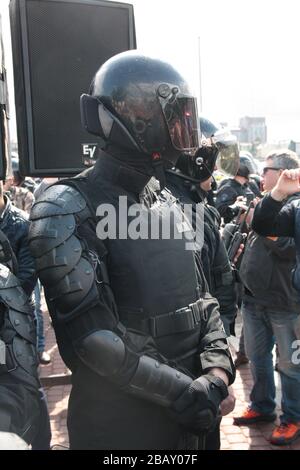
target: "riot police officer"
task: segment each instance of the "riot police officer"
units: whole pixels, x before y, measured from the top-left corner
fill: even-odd
[[[36,335],[32,307],[29,303],[27,295],[21,286],[21,281],[13,274],[12,270],[17,270],[17,260],[4,233],[0,230],[0,432],[13,433],[19,436],[35,450],[45,450],[49,449],[51,437],[49,418],[46,404],[38,377],[38,363],[36,347]]]
[[[106,144],[94,166],[73,179],[65,180],[47,189],[34,206],[31,217],[30,248],[36,259],[39,276],[45,288],[45,294],[62,357],[74,374],[68,412],[68,425],[71,449],[158,449],[197,448],[196,436],[214,426],[220,403],[227,397],[227,385],[233,381],[233,368],[225,334],[220,321],[217,301],[202,292],[203,284],[195,263],[193,250],[186,250],[187,239],[191,240],[192,228],[182,222],[182,210],[173,196],[162,190],[165,184],[164,163],[175,164],[180,152],[194,153],[199,145],[195,100],[182,76],[169,64],[132,51],[117,55],[106,62],[95,75],[89,94],[81,97],[82,120],[86,130],[103,138]],[[168,219],[171,236],[164,237],[159,229]],[[141,226],[139,237],[133,228]],[[138,222],[132,214],[140,212]]]
[[[194,157],[188,158],[184,155],[179,157],[175,169],[167,170],[167,188],[183,203],[202,204],[204,211],[203,223],[199,228],[204,231],[203,245],[199,253],[209,291],[219,301],[221,318],[226,332],[230,336],[230,327],[234,322],[237,310],[234,277],[234,270],[229,261],[226,249],[219,232],[221,220],[218,211],[207,203],[206,195],[211,189],[214,182],[213,173],[216,167],[235,177],[239,162],[238,147],[234,136],[224,129],[220,129],[213,123],[207,119],[200,117],[200,124],[201,131],[204,138],[202,146]],[[218,158],[218,166],[216,164]]]
[[[217,192],[216,201],[216,207],[218,210],[225,223],[231,222],[239,213],[243,208],[245,211],[247,206],[256,196],[249,184],[250,172],[249,167],[241,157],[238,170],[236,176],[222,181]],[[243,202],[237,202],[240,198]],[[259,191],[257,187],[255,188]]]
[[[210,190],[214,181],[213,174],[218,156],[219,167],[224,167],[234,175],[238,166],[238,148],[233,136],[219,129],[210,121],[201,117],[200,122],[201,130],[206,139],[202,142],[202,146],[194,157],[180,156],[176,164],[176,169],[167,170],[167,186],[175,197],[179,199],[182,204],[192,203],[193,207],[201,205],[203,210],[201,223],[194,229],[204,230],[203,245],[197,253],[197,258],[203,269],[209,291],[218,301],[220,305],[220,313],[227,335],[231,335],[237,311],[234,270],[229,261],[226,249],[220,235],[219,229],[221,220],[218,211],[207,203],[206,195]],[[220,438],[219,425],[215,430],[208,434],[206,441],[206,450],[217,450],[220,446]],[[232,397],[232,406],[234,406],[234,398]]]

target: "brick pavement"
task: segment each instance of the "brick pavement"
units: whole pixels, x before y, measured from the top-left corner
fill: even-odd
[[[233,385],[236,397],[236,406],[234,412],[223,418],[221,426],[221,450],[300,450],[300,438],[290,446],[278,447],[271,445],[268,439],[274,427],[273,423],[238,427],[233,425],[233,416],[237,416],[247,405],[252,383],[251,373],[248,365],[243,365],[237,372],[236,382]],[[46,389],[52,430],[52,445],[68,446],[68,436],[66,422],[68,397],[70,392],[71,385],[65,385],[63,386],[57,386]],[[47,314],[45,314],[46,351],[51,355],[52,361],[49,365],[40,367],[40,372],[42,376],[53,374],[67,373],[67,369],[60,358],[53,329],[50,324]],[[278,382],[278,375],[276,371],[276,382]],[[278,407],[277,411],[279,416],[280,411]],[[278,396],[280,403],[280,390]]]

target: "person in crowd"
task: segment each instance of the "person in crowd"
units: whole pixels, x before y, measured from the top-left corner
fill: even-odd
[[[300,299],[292,285],[291,274],[296,258],[296,253],[294,239],[287,237],[266,237],[251,231],[241,265],[240,273],[245,289],[242,307],[246,352],[251,362],[251,367],[254,383],[250,397],[251,402],[248,409],[240,416],[235,418],[234,422],[238,425],[244,425],[260,422],[268,422],[276,420],[275,407],[275,392],[274,373],[272,359],[272,352],[275,341],[278,347],[279,359],[278,370],[281,379],[282,393],[280,425],[275,427],[271,437],[271,443],[278,445],[285,445],[294,441],[300,434],[300,366],[292,361],[293,347],[293,342],[300,338],[300,318],[299,313]],[[263,172],[263,183],[265,191],[272,191],[285,169],[299,169],[299,159],[293,152],[281,150],[268,155]],[[256,223],[252,228],[258,228]],[[294,197],[300,198],[300,194]]]
[[[21,186],[25,179],[20,175],[19,168],[19,162],[17,156],[11,157],[12,164],[13,176],[6,178],[4,186],[4,191],[6,191],[13,205],[24,212],[29,216],[31,209],[35,199],[34,194],[26,187]],[[44,321],[41,306],[41,293],[39,280],[34,287],[34,308],[37,327],[37,347],[39,360],[40,364],[49,364],[51,361],[50,355],[45,351],[45,342]]]
[[[233,365],[218,309],[218,303],[207,293],[203,293],[203,280],[195,262],[194,249],[186,249],[186,242],[192,234],[192,225],[183,223],[181,205],[164,189],[165,183],[164,164],[174,165],[182,152],[193,154],[199,146],[198,123],[195,100],[182,76],[168,63],[131,51],[112,57],[96,72],[89,94],[81,96],[81,115],[85,129],[103,138],[106,144],[94,166],[75,178],[63,181],[45,190],[31,212],[30,246],[45,293],[62,357],[72,371],[72,387],[68,410],[68,426],[71,449],[198,449],[198,436],[214,428],[221,404],[228,396],[228,386],[234,379]],[[140,209],[141,225],[148,228],[147,235],[137,236],[133,226],[138,222],[132,215]],[[157,227],[170,222],[170,236],[155,235]]]
[[[192,204],[194,212],[194,230],[199,230],[204,233],[203,245],[197,252],[199,259],[199,268],[203,270],[207,285],[207,289],[218,301],[220,305],[220,313],[227,335],[231,335],[237,311],[234,270],[229,261],[227,253],[219,231],[220,223],[220,217],[217,210],[207,203],[206,196],[211,189],[216,161],[219,153],[218,144],[222,144],[229,154],[229,146],[233,149],[231,153],[233,161],[231,165],[233,174],[237,169],[234,164],[234,158],[238,163],[238,148],[236,143],[228,139],[223,142],[223,134],[219,136],[220,142],[213,143],[211,138],[221,132],[212,122],[201,117],[200,122],[201,133],[205,136],[207,145],[201,147],[194,159],[188,158],[184,155],[180,156],[174,169],[167,170],[167,187],[182,204]],[[216,450],[220,448],[219,422],[217,428],[206,437],[206,450]],[[235,399],[231,390],[229,406],[226,410],[226,414],[234,408]],[[204,209],[197,221],[196,212],[200,205]]]
[[[40,195],[43,193],[46,188],[58,181],[58,178],[56,177],[44,177],[36,187],[34,191],[34,196],[35,200],[39,199]]]
[[[3,182],[0,180],[0,228],[9,240],[13,251],[16,257],[18,265],[18,269],[17,276],[21,283],[21,285],[28,297],[32,294],[36,281],[36,275],[34,259],[29,250],[28,241],[28,237],[29,223],[27,214],[13,205],[9,199],[3,192]]]
[[[249,179],[248,183],[249,187],[256,197],[257,197],[261,198],[262,196],[261,189],[262,191],[262,177],[260,176],[258,168],[250,152],[244,151],[240,151],[240,160],[241,164],[245,165],[249,170]]]
[[[240,152],[239,161],[239,167],[236,176],[222,181],[218,189],[216,199],[216,207],[218,210],[225,223],[229,223],[238,220],[239,222],[243,218],[243,214],[247,211],[247,207],[251,201],[255,198],[257,187],[255,183],[250,182],[250,175],[253,173],[254,169],[249,157]],[[235,367],[238,368],[242,365],[249,362],[245,351],[244,338],[244,332],[242,327],[239,343],[239,348],[236,354],[235,363]],[[241,306],[241,294],[242,286],[237,278],[236,288],[238,295],[238,305]],[[241,261],[241,257],[238,264],[238,268]]]
[[[49,353],[45,349],[46,345],[46,341],[44,325],[44,318],[42,308],[42,287],[38,279],[34,289],[34,309],[36,321],[37,331],[37,349],[39,361],[40,365],[47,365],[51,363],[51,357]]]
[[[26,187],[21,186],[25,182],[25,178],[21,176],[19,169],[19,163],[18,158],[15,156],[11,158],[12,166],[12,176],[7,176],[4,186],[4,192],[7,192],[10,199],[15,206],[20,209],[29,214],[32,206],[34,202],[34,197],[32,192]]]
[[[246,211],[247,207],[252,200],[256,197],[249,185],[250,170],[247,162],[241,157],[238,171],[235,177],[223,180],[219,186],[216,197],[216,207],[218,210],[225,223],[229,223],[239,215],[241,211]]]
[[[203,208],[204,219],[200,223],[198,228],[204,232],[203,245],[199,251],[200,258],[209,292],[219,301],[221,318],[228,337],[233,331],[233,327],[237,311],[235,284],[235,269],[230,263],[227,252],[219,231],[221,220],[218,211],[207,203],[206,195],[210,192],[214,180],[213,173],[216,167],[216,162],[220,147],[232,156],[231,171],[235,173],[238,167],[238,147],[233,137],[230,140],[230,134],[224,138],[225,129],[220,129],[208,119],[200,117],[200,128],[206,144],[202,146],[195,157],[187,159],[185,155],[180,156],[174,169],[167,170],[167,187],[172,193],[177,198],[184,204],[189,203],[196,207],[196,203]],[[228,159],[219,158],[219,162],[225,162],[228,168]],[[212,142],[212,137],[221,140],[216,143]]]
[[[293,271],[293,284],[295,289],[300,293],[300,282],[299,265],[300,253],[299,224],[299,200],[300,186],[299,181],[300,173],[300,169],[290,169],[282,172],[275,186],[272,191],[267,193],[259,204],[257,204],[254,214],[252,225],[254,230],[261,235],[266,236],[284,236],[293,237],[295,240],[297,256],[295,269]],[[291,203],[287,200],[293,196]]]

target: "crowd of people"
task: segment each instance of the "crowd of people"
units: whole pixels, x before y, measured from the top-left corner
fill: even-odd
[[[275,427],[270,439],[274,445],[288,445],[300,436],[300,364],[293,359],[296,341],[300,342],[299,289],[299,268],[294,270],[300,247],[298,224],[300,161],[296,154],[288,150],[280,150],[267,155],[262,175],[256,174],[250,155],[240,152],[235,138],[229,132],[197,114],[196,101],[183,77],[168,63],[131,51],[114,56],[96,72],[89,94],[81,97],[82,126],[105,141],[94,166],[72,179],[35,181],[20,177],[17,161],[13,158],[13,176],[0,185],[0,242],[3,233],[0,284],[0,337],[7,355],[0,357],[0,431],[16,433],[35,449],[49,449],[51,435],[45,399],[38,377],[38,363],[47,364],[52,360],[45,351],[41,297],[42,285],[61,357],[72,373],[72,386],[68,409],[68,426],[70,449],[220,449],[220,420],[234,409],[235,400],[231,385],[234,381],[236,368],[249,361],[254,383],[248,408],[233,421],[237,426],[276,420],[273,351],[277,350],[277,369],[281,379],[282,393],[280,424]],[[239,310],[243,320],[243,331],[234,365],[227,337],[235,334],[235,321]],[[216,168],[227,175],[217,186],[214,176]],[[15,342],[24,353],[17,354]],[[22,303],[14,299],[21,293]],[[128,217],[123,218],[124,203]]]

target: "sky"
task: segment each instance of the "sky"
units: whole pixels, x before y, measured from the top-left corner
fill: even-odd
[[[300,0],[204,0],[130,0],[134,7],[137,42],[138,48],[144,52],[170,61],[185,76],[198,99],[198,104],[202,103],[202,114],[217,121],[227,122],[232,126],[238,126],[239,117],[246,116],[266,116],[269,140],[273,141],[294,139],[300,142],[300,68],[299,57],[300,35],[299,23],[300,13]],[[11,109],[13,108],[13,95],[7,8],[9,0],[0,0],[0,9],[4,37],[6,65],[9,76]],[[201,68],[201,88],[199,77]],[[200,101],[200,87],[202,92]]]

